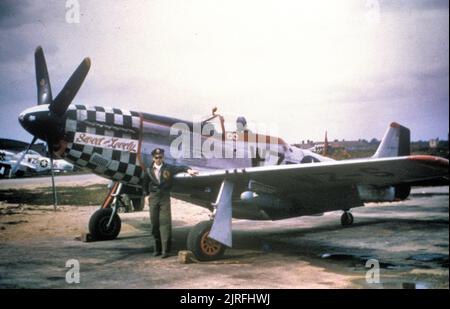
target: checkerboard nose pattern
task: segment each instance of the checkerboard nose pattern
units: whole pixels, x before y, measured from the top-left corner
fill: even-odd
[[[91,169],[94,173],[105,176],[114,180],[120,180],[128,182],[132,184],[139,184],[141,180],[142,170],[137,159],[138,153],[140,121],[140,114],[135,112],[116,108],[94,107],[90,107],[82,105],[70,106],[67,113],[65,128],[66,137],[69,142],[66,152],[65,158],[75,164]]]

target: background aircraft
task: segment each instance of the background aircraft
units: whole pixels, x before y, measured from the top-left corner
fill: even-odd
[[[22,151],[17,153],[7,150],[0,150],[0,175],[3,177],[19,177],[49,174],[51,170],[50,161],[48,157],[43,156],[34,150],[28,150],[28,152]],[[62,159],[58,159],[53,161],[53,170],[59,172],[74,171],[74,165]],[[11,168],[15,166],[15,171]]]
[[[211,220],[201,222],[192,228],[188,236],[187,247],[201,260],[218,258],[224,253],[226,246],[232,246],[232,217],[256,220],[276,220],[337,210],[344,210],[341,221],[344,226],[349,226],[354,221],[349,209],[361,206],[368,201],[393,201],[407,198],[412,185],[432,183],[437,180],[448,184],[448,160],[431,156],[411,156],[409,148],[410,142],[410,131],[397,123],[390,124],[377,151],[372,158],[336,161],[308,150],[303,150],[288,144],[280,138],[260,134],[247,130],[225,127],[224,117],[214,110],[211,116],[199,123],[157,115],[100,106],[71,105],[90,68],[90,58],[84,59],[57,96],[53,98],[43,51],[39,46],[35,53],[38,105],[22,112],[19,116],[19,123],[34,136],[29,148],[39,139],[46,141],[50,152],[50,161],[54,156],[62,157],[77,166],[84,167],[101,176],[129,186],[141,187],[144,173],[151,163],[151,152],[156,146],[165,149],[168,163],[188,165],[202,172],[196,177],[177,175],[173,191],[174,197],[191,202],[211,210]],[[100,210],[94,213],[89,222],[90,232],[95,239],[114,239],[120,231],[121,222],[114,207],[108,207],[115,196],[114,187]],[[180,149],[200,156],[173,157],[169,146],[180,136],[169,133],[175,123],[190,141],[199,140],[199,146],[192,142]],[[204,148],[200,146],[213,142],[215,154],[232,153],[231,157],[208,158]],[[54,199],[56,205],[56,192],[52,176]],[[244,156],[236,156],[238,150],[244,152]]]

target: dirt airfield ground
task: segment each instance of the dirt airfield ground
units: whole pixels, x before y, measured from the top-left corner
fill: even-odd
[[[79,206],[61,205],[55,213],[52,206],[24,205],[0,202],[0,288],[449,288],[448,254],[449,250],[449,187],[416,188],[409,199],[403,202],[372,204],[352,210],[355,220],[354,226],[342,228],[340,224],[340,212],[327,213],[323,216],[305,217],[273,222],[259,222],[243,220],[233,221],[234,248],[226,251],[224,259],[212,262],[180,264],[175,255],[167,259],[152,258],[148,207],[142,212],[122,214],[122,231],[117,240],[85,243],[75,239],[86,230],[89,217],[99,206]],[[184,250],[188,231],[195,224],[208,218],[208,210],[173,199],[174,251]],[[31,189],[47,185],[50,181],[46,178],[31,178],[18,180],[0,180],[0,190],[23,188]],[[98,183],[106,185],[107,181],[92,175],[60,176],[56,178],[57,185],[87,186]],[[66,261],[76,258],[80,264],[81,282],[77,284],[66,284]],[[370,284],[366,282],[366,262],[371,258],[380,262],[380,284]]]

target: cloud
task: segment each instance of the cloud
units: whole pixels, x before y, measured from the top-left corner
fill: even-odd
[[[4,29],[8,29],[17,27],[25,23],[28,18],[28,14],[27,8],[29,4],[29,1],[20,1],[8,0],[4,0],[0,2],[0,28]]]
[[[395,0],[397,1],[384,0],[380,1],[380,6],[383,10],[392,11],[401,11],[406,12],[404,11],[419,10],[448,10],[449,6],[449,0]]]

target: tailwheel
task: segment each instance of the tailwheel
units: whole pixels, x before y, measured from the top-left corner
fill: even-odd
[[[220,258],[225,253],[226,247],[222,244],[208,237],[212,226],[212,221],[203,221],[194,226],[190,231],[188,235],[187,246],[188,250],[192,251],[198,260],[203,261],[208,261]]]
[[[354,220],[353,215],[348,211],[344,211],[344,212],[341,217],[341,222],[342,226],[346,227],[352,225]]]
[[[91,217],[89,223],[89,231],[92,236],[94,240],[111,240],[116,238],[120,232],[121,228],[121,221],[119,216],[116,214],[112,208],[103,208],[96,211]]]

